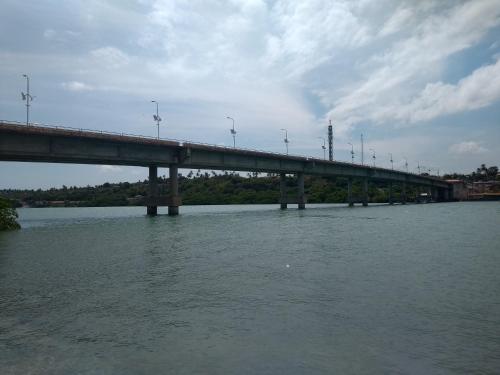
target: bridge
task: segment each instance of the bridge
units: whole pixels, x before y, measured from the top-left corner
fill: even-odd
[[[414,185],[427,190],[435,201],[445,201],[451,198],[451,185],[442,179],[394,170],[364,165],[252,150],[226,147],[183,141],[166,140],[126,134],[64,127],[32,125],[0,120],[0,161],[37,162],[140,166],[149,168],[149,178],[148,195],[146,201],[148,215],[156,215],[158,206],[167,205],[169,215],[178,215],[181,204],[178,185],[178,168],[262,172],[280,174],[280,207],[285,209],[289,203],[297,203],[299,209],[305,209],[306,197],[304,189],[304,175],[345,177],[348,181],[348,205],[353,206],[352,184],[354,179],[362,180],[362,205],[368,206],[368,181],[384,181],[389,183],[389,203],[394,203],[393,184],[399,184],[401,188],[401,203],[405,204],[407,199],[406,190],[408,185]],[[160,196],[157,178],[159,167],[169,168],[170,187],[168,196]],[[293,174],[297,176],[298,193],[296,199],[289,200],[287,193],[286,174]]]

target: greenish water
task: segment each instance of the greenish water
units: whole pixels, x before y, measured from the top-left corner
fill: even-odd
[[[144,208],[56,208],[19,210],[23,231],[0,233],[0,374],[373,374],[499,374],[500,366],[500,203],[487,202],[357,207],[351,209],[336,205],[311,205],[304,211],[281,211],[275,206],[241,206],[181,207],[181,216],[148,218]]]

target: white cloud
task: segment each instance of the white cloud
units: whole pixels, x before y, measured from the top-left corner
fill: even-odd
[[[125,53],[119,49],[115,47],[110,46],[106,46],[101,48],[95,49],[90,52],[91,55],[97,63],[104,67],[108,69],[113,69],[122,67],[130,63],[131,58]]]
[[[394,13],[384,25],[382,29],[379,33],[379,36],[387,36],[395,33],[399,31],[403,28],[408,27],[408,24],[411,23],[414,13],[411,8],[401,7]]]
[[[74,81],[70,81],[68,82],[63,82],[61,85],[65,90],[78,92],[76,91],[90,91],[94,89],[92,86],[82,82]]]
[[[123,169],[121,167],[112,165],[100,165],[98,167],[101,173],[108,173],[121,172]]]
[[[320,0],[295,2],[291,2],[283,0],[276,3],[272,10],[270,21],[277,26],[267,37],[267,52],[263,59],[273,63],[287,76],[298,77],[327,62],[342,49],[353,49],[364,45],[372,39],[370,23],[360,18],[356,13],[361,13],[364,8],[363,2],[358,3],[342,1],[333,2]]]
[[[415,94],[424,87],[429,87],[427,94],[441,85],[432,86],[431,82],[440,75],[446,64],[447,59],[456,53],[474,45],[492,28],[500,24],[500,7],[497,0],[478,0],[458,5],[443,12],[434,14],[427,14],[413,30],[410,28],[408,37],[400,39],[380,53],[369,57],[359,69],[365,72],[360,80],[344,88],[345,94],[337,98],[331,92],[324,94],[323,102],[331,102],[332,108],[328,115],[339,124],[340,130],[347,131],[354,124],[365,121],[382,122],[400,121],[402,117],[414,121],[420,121],[430,118],[420,117],[415,113],[409,113],[404,116],[401,115],[401,107],[406,105],[406,111],[414,109],[410,104],[414,101]],[[434,117],[442,114],[436,110]]]
[[[457,154],[479,154],[487,152],[488,150],[482,146],[481,145],[480,143],[473,141],[464,141],[459,143],[451,145],[449,148],[450,153]]]
[[[460,80],[456,85],[446,84],[440,82],[428,84],[411,103],[393,110],[392,117],[400,120],[412,122],[425,121],[443,115],[468,111],[484,107],[492,104],[500,99],[500,60],[497,60],[495,64],[485,66],[476,70],[470,75]]]
[[[48,40],[49,40],[55,37],[56,33],[55,30],[51,29],[45,29],[43,33],[43,37]]]

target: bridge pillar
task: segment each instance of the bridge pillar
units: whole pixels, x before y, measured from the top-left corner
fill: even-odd
[[[157,171],[157,166],[149,166],[148,194],[147,201],[148,199],[147,211],[147,215],[152,216],[157,215],[158,195],[159,191],[158,192]]]
[[[434,202],[438,202],[439,199],[437,189],[435,187],[431,187],[431,201]]]
[[[353,182],[352,178],[348,178],[348,188],[347,195],[348,205],[349,207],[353,207],[354,205],[354,203],[352,195],[352,182]]]
[[[303,172],[299,172],[298,174],[297,172],[298,192],[298,208],[301,209],[305,209],[305,200],[304,181],[304,176]]]
[[[168,215],[175,216],[179,214],[179,207],[178,184],[178,169],[177,165],[170,165],[169,168],[170,190],[170,196],[168,210]]]
[[[287,209],[287,195],[286,178],[286,174],[284,173],[280,173],[280,208],[283,209]]]
[[[363,206],[368,206],[368,178],[364,178],[362,182],[363,188],[363,193],[362,202]]]
[[[402,185],[401,198],[400,196],[401,202],[401,204],[405,205],[407,201],[406,184],[406,182],[403,182]]]
[[[448,201],[452,201],[456,199],[455,197],[453,188],[448,188],[450,189],[446,189],[447,193],[447,199]]]
[[[388,200],[390,205],[393,205],[394,204],[393,193],[393,184],[391,180],[389,183],[389,196]]]

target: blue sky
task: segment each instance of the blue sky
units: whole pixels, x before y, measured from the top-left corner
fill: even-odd
[[[389,167],[389,153],[393,154],[395,167],[403,169],[405,157],[412,171],[419,164],[443,172],[474,170],[479,164],[500,165],[500,0],[448,1],[441,0],[403,1],[382,0],[330,1],[191,0],[25,1],[2,0],[0,16],[0,119],[24,121],[25,109],[20,93],[25,90],[24,73],[31,77],[31,91],[36,97],[32,104],[31,118],[34,122],[149,135],[155,135],[153,98],[160,103],[161,135],[165,137],[228,145],[232,144],[228,115],[236,119],[237,146],[280,152],[284,151],[281,128],[288,128],[291,154],[322,156],[321,139],[331,118],[334,126],[336,160],[350,160],[350,142],[355,144],[356,159],[359,160],[359,134],[364,133],[365,150],[375,149],[378,165]],[[0,162],[0,188],[42,188],[65,185],[92,185],[108,181],[133,181],[146,178],[145,168]]]

